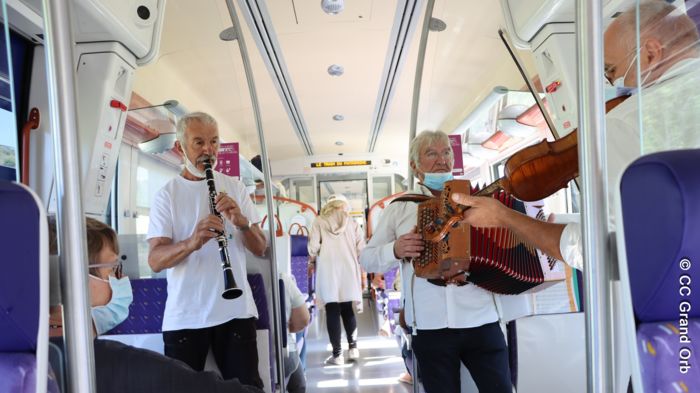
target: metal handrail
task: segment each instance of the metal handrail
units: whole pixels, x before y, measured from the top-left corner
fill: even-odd
[[[605,115],[603,85],[603,23],[602,12],[603,6],[601,0],[591,1],[577,0],[576,24],[578,68],[579,157],[579,165],[583,186],[581,190],[582,202],[582,219],[583,249],[586,262],[585,275],[585,291],[586,343],[588,392],[599,393],[613,392],[612,373],[613,365],[611,343],[612,334],[609,309],[610,299],[610,258],[611,254],[608,243],[607,215],[608,211],[605,178],[605,156],[602,150],[605,145]]]
[[[236,31],[239,48],[243,64],[253,109],[256,127],[258,134],[261,151],[261,160],[263,167],[264,185],[266,195],[273,195],[271,176],[271,170],[268,157],[266,144],[263,132],[259,105],[251,66],[241,26],[233,0],[226,0],[231,20]],[[284,367],[282,327],[280,319],[281,310],[279,281],[279,276],[277,267],[276,254],[274,221],[269,219],[268,226],[270,237],[271,279],[270,279],[272,294],[274,337],[277,379],[274,391],[284,391],[283,387],[285,378]],[[272,198],[266,198],[268,216],[273,216],[275,211]]]
[[[95,391],[95,373],[93,347],[92,325],[89,310],[87,283],[87,255],[85,221],[81,200],[80,173],[76,161],[79,156],[77,129],[78,124],[74,57],[70,15],[70,0],[43,0],[44,30],[44,45],[46,56],[49,116],[49,123],[53,134],[57,196],[57,221],[60,237],[59,267],[64,313],[64,335],[67,365],[67,391],[83,393]]]

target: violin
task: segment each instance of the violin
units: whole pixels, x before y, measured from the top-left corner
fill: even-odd
[[[480,196],[487,196],[501,189],[523,201],[536,201],[544,198],[567,186],[568,182],[579,176],[578,163],[577,128],[564,137],[552,142],[545,140],[516,152],[505,163],[505,175],[473,195]],[[424,236],[425,240],[436,242],[444,238],[451,227],[455,226],[462,218],[463,212],[467,210],[468,206],[459,205],[451,217],[438,227],[430,228]],[[606,101],[606,114],[630,97],[628,94]]]
[[[488,195],[498,190],[502,189],[523,201],[536,201],[544,198],[567,186],[568,183],[579,175],[578,166],[577,128],[563,138],[552,142],[545,140],[516,152],[505,163],[505,175],[475,194],[481,196]],[[606,101],[606,114],[630,97],[628,94]]]

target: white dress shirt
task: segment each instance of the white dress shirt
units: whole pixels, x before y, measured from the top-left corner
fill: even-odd
[[[417,225],[417,202],[394,202],[387,207],[382,214],[372,237],[360,256],[360,262],[368,272],[384,273],[394,267],[400,266],[402,291],[405,295],[405,316],[407,324],[421,330],[448,328],[467,328],[480,326],[499,320],[494,297],[491,293],[472,284],[468,284],[460,287],[455,285],[439,286],[429,283],[426,279],[416,277],[411,263],[405,263],[395,257],[393,249],[395,241],[402,235],[408,233]],[[432,195],[427,188],[419,185],[413,192],[419,194]]]

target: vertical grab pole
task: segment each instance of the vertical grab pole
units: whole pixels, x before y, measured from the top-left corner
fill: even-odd
[[[414,81],[410,125],[409,142],[415,138],[417,131],[417,121],[419,106],[425,55],[429,33],[429,27],[434,7],[434,0],[428,0],[426,6],[421,32]],[[412,368],[411,372],[413,380],[412,391],[415,393],[420,393],[420,384],[418,376],[418,362],[412,347],[412,331],[409,346],[411,348],[412,364]],[[414,179],[412,167],[409,162],[407,179],[408,181],[408,190],[412,190],[414,186]]]
[[[586,343],[588,392],[605,393],[613,391],[612,374],[612,336],[609,307],[610,301],[611,253],[608,241],[608,230],[607,223],[608,209],[605,176],[606,161],[603,149],[605,145],[605,114],[602,76],[604,75],[603,47],[602,0],[577,0],[577,24],[578,87],[580,100],[578,105],[579,121],[579,152],[582,183],[582,219],[584,254],[586,258],[585,279],[585,291]]]
[[[264,183],[266,196],[267,214],[270,218],[268,222],[271,262],[271,283],[273,310],[273,316],[276,362],[277,383],[273,391],[284,391],[284,362],[282,328],[280,319],[281,311],[280,296],[279,277],[276,258],[275,235],[275,226],[272,188],[271,183],[271,170],[267,153],[266,144],[263,132],[260,111],[255,87],[254,78],[243,35],[233,0],[226,0],[231,20],[236,31],[239,48],[245,72],[255,119],[261,151],[261,159],[263,166]]]
[[[415,138],[417,131],[417,121],[419,106],[423,70],[430,22],[432,15],[435,0],[428,0],[427,3],[421,33],[417,58],[412,99],[412,106],[410,124],[409,142]],[[413,171],[409,162],[407,179],[408,181],[408,190],[412,190],[414,185],[414,180]]]
[[[67,355],[67,384],[69,392],[95,392],[95,374],[91,323],[87,290],[87,262],[85,222],[81,201],[80,175],[76,161],[79,156],[77,132],[77,108],[74,58],[70,14],[70,0],[43,0],[44,28],[50,123],[53,136],[55,158],[57,197],[57,220],[62,237],[60,243],[60,264],[61,292],[64,310],[64,337]]]

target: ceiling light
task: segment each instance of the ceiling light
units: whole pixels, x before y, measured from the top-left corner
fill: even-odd
[[[340,146],[344,145],[345,144],[341,141],[337,141],[336,140],[335,145]]]
[[[333,116],[333,120],[338,121],[342,121],[344,120],[344,116],[339,114],[337,114]]]
[[[321,6],[324,12],[328,14],[335,15],[343,11],[344,7],[344,0],[321,0]]]
[[[432,17],[431,18],[429,24],[429,29],[430,31],[439,32],[444,31],[447,27],[445,22],[440,19]]]
[[[334,65],[329,66],[327,70],[328,74],[332,76],[339,76],[343,75],[344,71],[344,67],[341,66],[336,64],[332,64]]]

